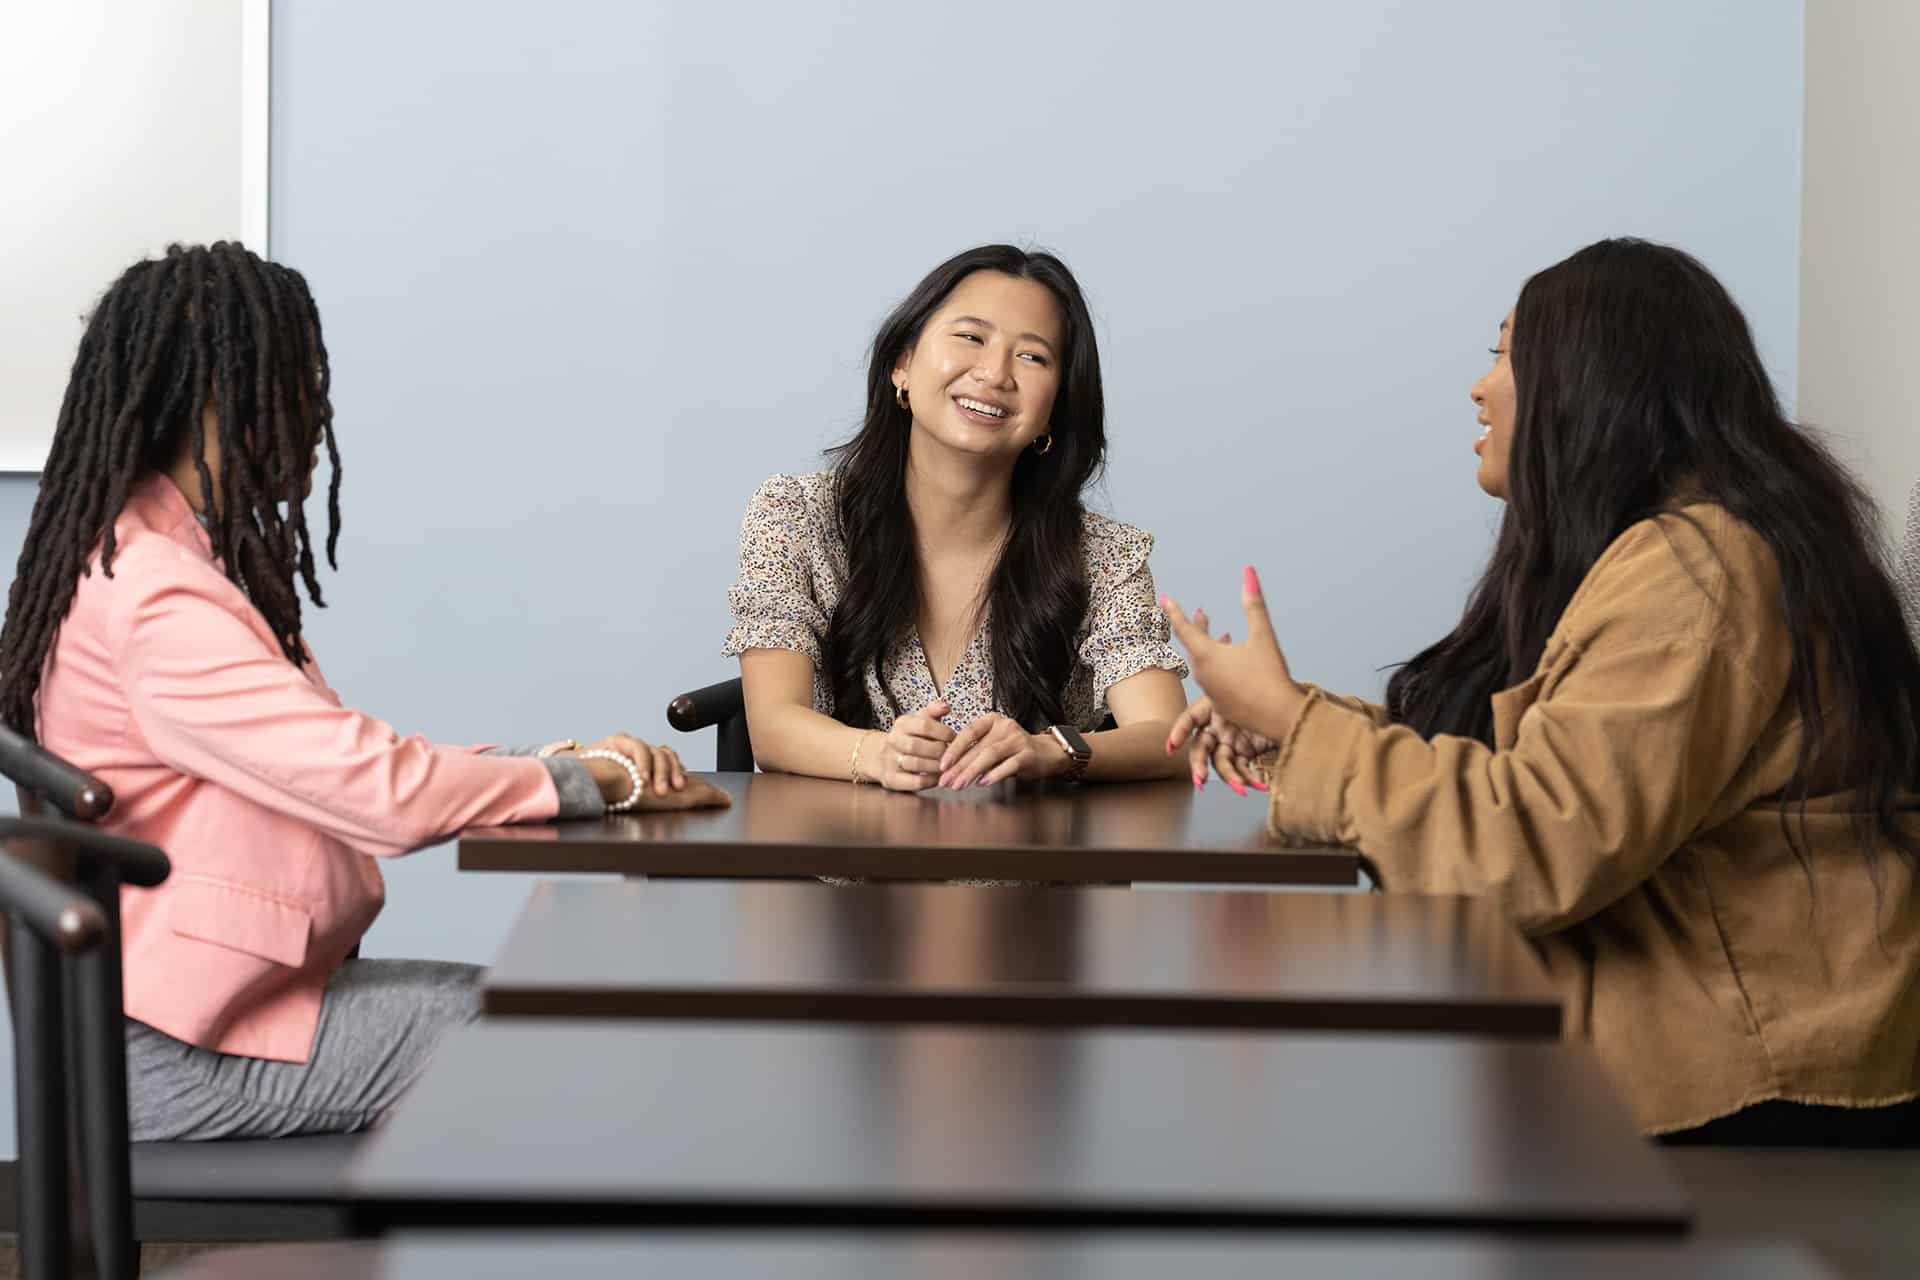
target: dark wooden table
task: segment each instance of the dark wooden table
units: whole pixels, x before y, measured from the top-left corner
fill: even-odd
[[[1283,848],[1268,839],[1262,798],[1241,799],[1216,782],[1198,793],[1187,780],[1052,788],[1000,787],[963,792],[891,793],[878,788],[787,774],[699,774],[733,796],[732,809],[621,816],[591,822],[471,829],[459,835],[459,865],[463,870],[612,873],[723,878],[836,876],[924,880],[991,879],[1088,883],[1147,881],[1352,885],[1358,883],[1359,861],[1353,850]]]
[[[483,983],[488,1015],[886,1022],[1017,1023],[1069,1026],[1338,1029],[1558,1036],[1561,1001],[1527,944],[1490,903],[1475,899],[1368,894],[1240,892],[1205,889],[1041,888],[658,880],[545,882],[537,886]]]
[[[1783,1241],[1604,1242],[1418,1235],[1275,1235],[1130,1232],[738,1232],[629,1231],[478,1233],[406,1232],[384,1240],[308,1246],[266,1254],[226,1251],[153,1276],[157,1280],[373,1280],[516,1280],[543,1276],[563,1280],[893,1280],[901,1276],[977,1280],[1275,1280],[1532,1280],[1841,1280],[1803,1246]]]
[[[1408,1035],[830,1028],[794,1025],[483,1019],[451,1037],[348,1177],[358,1228],[577,1226],[645,1222],[657,1224],[1498,1228],[1648,1233],[1684,1230],[1692,1209],[1657,1148],[1640,1138],[1591,1052],[1577,1043]]]

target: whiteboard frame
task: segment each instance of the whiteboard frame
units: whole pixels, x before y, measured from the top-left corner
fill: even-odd
[[[246,247],[262,257],[270,257],[270,211],[272,0],[242,0],[241,27],[241,98],[242,240]]]
[[[241,177],[241,218],[240,237],[244,246],[263,257],[270,257],[271,108],[272,0],[240,0],[241,56],[237,70],[241,83],[241,134],[239,162]],[[44,468],[46,450],[40,449],[32,460],[0,453],[0,475],[38,476]]]

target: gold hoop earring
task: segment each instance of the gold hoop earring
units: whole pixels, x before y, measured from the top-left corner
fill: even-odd
[[[909,408],[909,398],[904,384],[896,384],[896,404],[900,409],[905,410]]]
[[[1036,438],[1030,446],[1039,455],[1043,456],[1050,452],[1052,445],[1052,436],[1050,431]]]

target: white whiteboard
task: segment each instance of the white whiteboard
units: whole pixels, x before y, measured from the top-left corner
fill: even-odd
[[[240,241],[263,255],[267,249],[269,0],[11,0],[0,8],[0,472],[38,472],[44,463],[86,314],[122,269],[174,242]]]

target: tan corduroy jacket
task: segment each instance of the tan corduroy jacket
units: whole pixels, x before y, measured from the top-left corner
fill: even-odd
[[[1389,890],[1490,895],[1537,945],[1566,996],[1570,1032],[1589,1035],[1650,1134],[1688,1128],[1767,1099],[1869,1107],[1920,1095],[1920,916],[1913,873],[1891,849],[1878,852],[1879,891],[1853,835],[1844,779],[1816,776],[1805,819],[1805,867],[1782,830],[1782,794],[1795,766],[1802,720],[1786,692],[1790,658],[1774,558],[1758,535],[1718,506],[1703,504],[1627,529],[1593,566],[1561,617],[1530,680],[1494,696],[1495,749],[1462,737],[1423,738],[1368,704],[1315,691],[1270,765],[1272,831],[1291,842],[1355,846]]]

